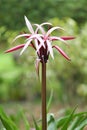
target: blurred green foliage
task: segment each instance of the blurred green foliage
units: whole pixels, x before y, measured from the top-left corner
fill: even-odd
[[[20,94],[18,94],[19,96],[17,97],[17,94],[15,95],[14,94],[15,92],[18,93],[19,89],[21,87],[17,87],[20,85],[17,86],[18,83],[20,79],[19,80],[22,70],[22,68],[20,68],[17,66],[16,66],[14,61],[12,55],[4,55],[6,54],[2,55],[1,53],[0,58],[1,62],[0,63],[0,101],[6,101],[10,99],[11,101],[14,97],[15,96],[15,99],[18,98],[20,98],[21,93],[20,91]]]
[[[61,44],[57,44],[62,47],[69,56],[70,54],[71,60],[71,62],[70,63],[66,61],[59,55],[55,52],[55,58],[54,63],[51,59],[49,63],[50,64],[51,68],[51,69],[53,73],[50,76],[50,78],[55,77],[60,87],[60,90],[62,87],[62,96],[64,100],[71,102],[71,98],[73,102],[79,99],[79,96],[77,99],[77,94],[81,96],[83,95],[84,97],[83,91],[86,91],[87,87],[87,54],[87,40],[86,35],[87,27],[87,23],[85,24],[80,28],[78,26],[76,22],[72,19],[68,18],[63,21],[56,19],[58,18],[54,18],[52,19],[53,23],[55,21],[56,24],[61,26],[65,28],[65,31],[66,29],[68,33],[64,32],[65,34],[63,35],[70,34],[75,35],[76,37],[76,39],[71,42],[70,41],[67,43],[70,43],[70,47],[69,48],[65,48],[65,46],[63,44],[59,43]],[[80,89],[81,89],[81,84],[84,84],[85,86],[85,88],[82,92],[81,90],[81,94],[77,91]],[[57,88],[57,85],[50,84],[53,86],[56,86]],[[81,98],[80,101],[81,103]]]
[[[59,112],[55,114],[51,113],[48,113],[47,116],[47,129],[50,130],[61,130],[59,129],[64,130],[68,129],[70,130],[74,130],[72,129],[78,130],[82,130],[87,128],[86,125],[87,127],[87,112],[76,112],[76,108],[75,107],[73,111],[72,109],[65,110],[65,108],[61,114],[61,111],[57,111]],[[31,124],[25,115],[25,111],[23,110],[19,110],[17,114],[16,112],[16,115],[12,115],[10,116],[4,112],[4,110],[1,106],[0,109],[0,128],[3,130],[21,130],[19,129],[28,130],[33,129],[38,130],[42,130],[41,119],[39,121],[34,118],[34,113],[33,116],[33,122],[31,126]]]
[[[37,78],[34,65],[35,61],[35,55],[31,48],[25,52],[23,56],[19,57],[19,51],[9,54],[3,54],[2,52],[8,48],[14,46],[14,44],[19,44],[19,42],[23,43],[24,40],[19,40],[15,43],[11,45],[10,43],[11,43],[15,36],[22,32],[23,31],[27,31],[25,27],[27,27],[25,25],[23,16],[25,15],[29,18],[31,22],[36,23],[36,22],[40,23],[44,21],[48,21],[52,23],[53,23],[54,26],[59,26],[63,27],[66,31],[56,32],[57,35],[72,35],[76,36],[76,39],[68,42],[71,46],[68,48],[60,42],[56,43],[70,56],[72,60],[71,62],[67,62],[62,56],[55,51],[54,52],[55,58],[54,60],[50,59],[47,66],[48,67],[47,72],[47,83],[48,97],[50,92],[50,91],[53,87],[54,93],[54,99],[57,100],[63,101],[74,102],[78,99],[80,103],[82,99],[86,100],[87,94],[87,39],[87,16],[86,18],[87,12],[87,0],[74,0],[44,0],[43,2],[40,0],[32,0],[34,1],[28,0],[21,1],[13,0],[5,1],[7,0],[1,0],[0,3],[0,101],[16,100],[35,99],[40,97],[40,83]]]
[[[43,0],[43,3],[42,0],[10,0],[0,0],[0,26],[4,26],[3,25],[6,27],[10,30],[14,29],[18,30],[22,28],[24,26],[24,22],[23,17],[25,14],[28,18],[29,16],[30,21],[35,22],[41,23],[50,19],[50,18],[57,17],[62,19],[64,17],[70,17],[74,19],[80,24],[86,21],[87,19],[87,0],[79,0],[79,3],[78,0]]]

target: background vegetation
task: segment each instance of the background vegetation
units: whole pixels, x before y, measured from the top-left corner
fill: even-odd
[[[37,78],[35,70],[34,63],[35,55],[30,48],[27,51],[23,56],[19,57],[19,51],[14,52],[16,53],[6,54],[2,53],[7,49],[13,45],[10,44],[15,36],[24,31],[27,31],[26,28],[24,21],[24,15],[26,15],[32,23],[41,23],[47,21],[51,22],[54,25],[62,26],[66,31],[64,32],[59,32],[61,33],[55,32],[59,35],[73,35],[77,38],[76,39],[70,42],[69,40],[70,47],[66,49],[66,46],[61,43],[58,43],[65,51],[70,56],[72,60],[71,62],[67,62],[63,57],[55,52],[55,58],[54,60],[50,59],[48,63],[47,80],[48,84],[47,83],[48,97],[52,87],[54,91],[54,98],[55,102],[56,100],[64,103],[65,102],[71,103],[78,102],[78,103],[85,102],[87,97],[87,32],[87,0],[74,0],[43,0],[43,2],[40,0],[5,0],[0,0],[0,101],[27,100],[31,100],[40,99],[40,84]],[[15,43],[13,44],[18,44],[19,42],[23,43],[23,42],[20,38],[20,42],[19,40]]]

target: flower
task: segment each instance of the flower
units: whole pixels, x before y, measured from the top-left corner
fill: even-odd
[[[9,53],[10,52],[15,51],[22,48],[22,52],[21,50],[20,55],[25,51],[28,46],[30,46],[35,50],[37,55],[36,66],[38,67],[39,62],[43,63],[43,62],[47,63],[49,56],[50,54],[53,59],[54,59],[53,51],[53,47],[54,48],[64,57],[68,60],[70,60],[70,59],[66,53],[57,45],[54,44],[53,46],[52,43],[53,41],[57,41],[58,40],[66,44],[67,46],[66,40],[71,40],[75,38],[76,37],[70,36],[64,36],[60,37],[56,36],[52,36],[51,33],[56,30],[64,30],[60,27],[52,27],[52,24],[47,22],[45,23],[39,24],[41,25],[37,24],[34,24],[32,25],[29,20],[28,20],[26,16],[23,18],[25,18],[25,22],[28,29],[30,33],[29,34],[27,33],[21,34],[17,36],[16,37],[13,41],[13,42],[19,38],[24,37],[26,38],[26,40],[25,44],[21,44],[5,51],[5,53]],[[50,27],[46,32],[43,26],[46,25]],[[33,27],[34,26],[37,28],[33,29]]]

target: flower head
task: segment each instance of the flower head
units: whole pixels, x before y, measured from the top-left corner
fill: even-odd
[[[66,44],[67,44],[66,41],[67,40],[71,40],[75,38],[76,37],[70,36],[66,36],[60,37],[56,36],[52,36],[51,33],[56,30],[64,30],[60,27],[53,27],[51,23],[45,22],[47,23],[43,23],[39,25],[40,24],[34,24],[32,25],[29,20],[28,20],[26,16],[23,18],[25,18],[25,22],[27,27],[29,31],[29,33],[26,33],[18,35],[13,41],[13,42],[19,38],[23,37],[27,38],[26,39],[24,44],[21,44],[6,51],[5,51],[6,53],[10,52],[15,51],[22,48],[21,53],[20,51],[20,55],[26,50],[28,46],[30,46],[35,50],[37,55],[36,66],[38,66],[39,62],[43,63],[42,62],[48,63],[47,62],[50,54],[53,59],[54,59],[53,48],[55,48],[62,56],[68,60],[70,60],[70,59],[66,53],[57,45],[54,44],[53,46],[53,41],[60,41]],[[50,27],[47,31],[45,31],[44,26],[46,25]],[[37,28],[33,29],[33,27],[34,26]]]

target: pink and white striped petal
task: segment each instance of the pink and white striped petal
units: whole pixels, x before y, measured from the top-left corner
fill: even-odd
[[[36,52],[37,53],[39,53],[39,51],[42,46],[42,44],[39,44],[37,49]]]
[[[48,25],[52,26],[52,24],[48,22],[43,22],[45,23],[40,24],[40,26]]]
[[[31,39],[35,39],[33,40],[37,39],[40,43],[42,47],[43,46],[45,49],[44,40],[40,37],[44,36],[41,34],[33,34],[32,36],[25,40],[29,41],[27,40]]]
[[[33,34],[34,34],[34,30],[30,22],[27,18],[28,17],[24,16],[26,25],[29,31]]]
[[[46,40],[48,48],[48,51],[53,59],[54,59],[53,51],[52,47],[51,42],[48,41],[50,40]]]
[[[41,31],[44,36],[46,33],[43,27],[41,26],[47,25],[52,26],[52,24],[48,22],[45,22],[39,25],[40,24],[33,24],[38,27],[36,28],[35,33],[37,33],[39,29]]]
[[[63,55],[61,56],[63,56],[68,60],[70,61],[71,60],[63,50],[59,47],[55,45],[56,46],[51,46],[54,48],[61,54]]]
[[[38,40],[36,39],[35,39],[35,46],[37,51],[39,46],[38,44]]]
[[[58,40],[65,43],[67,45],[68,45],[66,41],[60,37],[54,36],[50,36],[49,39],[53,41]]]
[[[46,36],[47,37],[54,31],[59,29],[64,30],[63,28],[59,27],[53,27],[47,31]]]
[[[40,30],[43,35],[45,34],[45,31],[43,27],[40,26],[42,25],[37,24],[33,24],[38,27],[36,28],[35,33],[37,34],[39,30]]]
[[[9,49],[5,51],[5,53],[9,53],[15,51],[24,47],[25,45],[26,44],[22,44],[18,45]],[[35,51],[36,49],[34,45],[33,47],[33,44],[28,45],[31,46]]]
[[[28,40],[27,42],[20,53],[21,56],[23,53],[30,44],[32,40],[33,39]]]
[[[60,39],[67,40],[72,40],[76,38],[72,36],[63,36],[59,38],[62,38]]]
[[[25,37],[30,37],[32,35],[30,34],[21,34],[17,36],[13,39],[12,43],[18,39],[18,38]]]
[[[20,44],[20,45],[13,47],[5,51],[5,53],[7,53],[15,51],[24,47],[26,45],[24,44]]]

